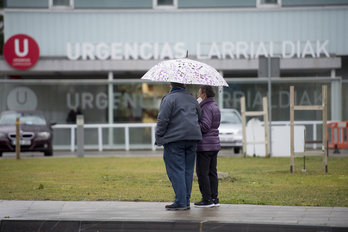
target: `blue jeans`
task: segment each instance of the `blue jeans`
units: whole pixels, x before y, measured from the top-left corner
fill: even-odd
[[[197,141],[185,140],[181,140],[183,141],[172,142],[164,145],[164,150],[163,157],[165,164],[168,177],[172,184],[174,190],[175,196],[174,204],[180,207],[185,207],[190,204],[190,200],[192,188],[193,175],[194,169],[195,157],[197,145]]]

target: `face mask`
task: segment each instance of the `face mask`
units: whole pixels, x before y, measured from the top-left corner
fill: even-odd
[[[200,96],[197,100],[199,104],[203,101],[203,100]]]

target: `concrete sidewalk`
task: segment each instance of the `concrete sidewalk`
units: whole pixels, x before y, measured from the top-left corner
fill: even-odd
[[[156,202],[130,202],[108,201],[80,201],[76,202],[68,201],[17,201],[1,200],[0,207],[1,232],[14,231],[108,231],[204,231],[311,231],[348,231],[348,208],[342,207],[302,207],[280,206],[240,205],[233,205],[223,204],[219,207],[207,208],[196,208],[191,203],[191,209],[184,211],[166,211],[164,207],[170,203]]]

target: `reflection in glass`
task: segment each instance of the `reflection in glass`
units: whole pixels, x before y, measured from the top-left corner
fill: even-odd
[[[53,0],[53,6],[69,6],[70,4],[70,0]]]
[[[157,0],[158,7],[159,6],[173,6],[174,2],[173,1],[175,0]]]
[[[46,121],[42,114],[31,113],[29,112],[27,113],[18,113],[4,114],[0,119],[0,125],[16,125],[16,119],[19,118],[21,124],[24,125],[46,125]]]
[[[261,0],[261,4],[278,4],[278,0]]]

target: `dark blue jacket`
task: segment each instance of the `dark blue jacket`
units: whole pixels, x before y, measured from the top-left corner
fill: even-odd
[[[202,111],[202,117],[199,123],[201,129],[202,135],[202,139],[198,145],[197,151],[219,151],[221,148],[219,136],[219,131],[218,129],[220,125],[221,115],[219,108],[215,101],[213,97],[209,98],[205,98],[200,104]]]
[[[158,115],[155,135],[156,141],[156,145],[163,145],[171,142],[183,140],[193,140],[199,142],[202,138],[201,131],[198,122],[201,117],[201,108],[196,99],[189,93],[185,90],[178,89],[169,93],[163,97],[161,102]]]

